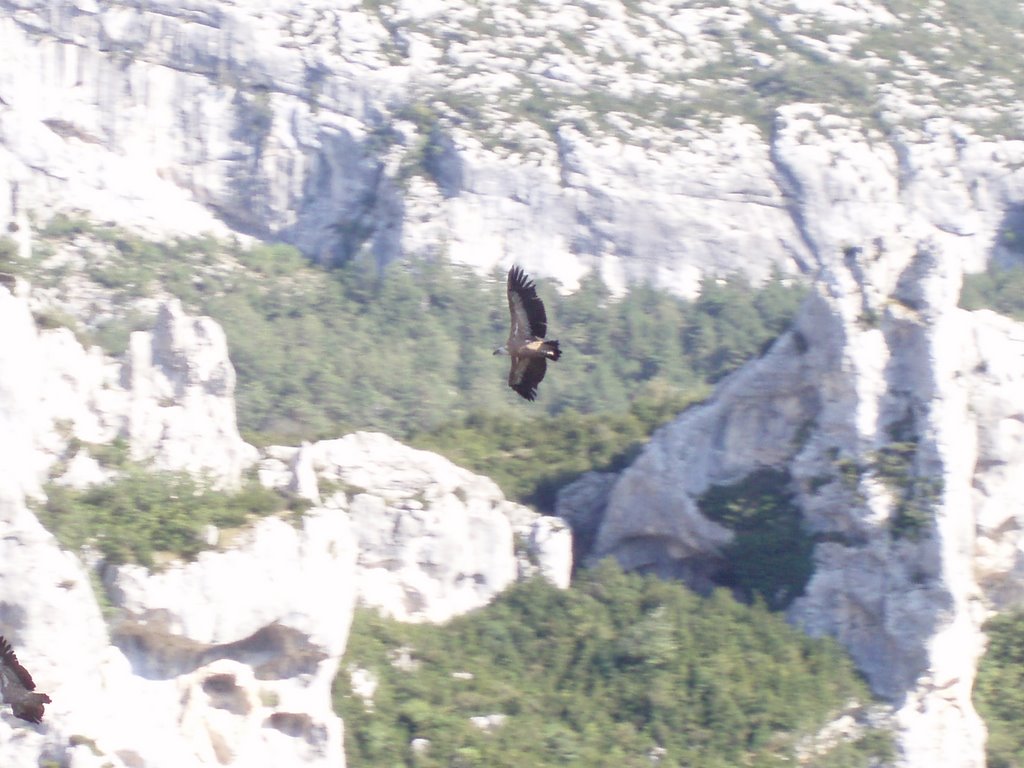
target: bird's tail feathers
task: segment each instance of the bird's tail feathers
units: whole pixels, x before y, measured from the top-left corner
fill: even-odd
[[[548,358],[552,360],[558,360],[561,356],[561,352],[558,340],[545,340],[543,344],[542,348]]]

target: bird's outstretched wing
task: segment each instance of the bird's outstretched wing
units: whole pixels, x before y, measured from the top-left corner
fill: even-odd
[[[537,294],[534,281],[529,279],[520,267],[514,266],[508,271],[507,290],[511,321],[510,339],[524,341],[531,337],[539,339],[546,337],[547,322],[544,304]]]
[[[513,357],[510,370],[508,383],[510,387],[528,401],[535,400],[537,393],[537,387],[544,378],[547,366],[546,359],[542,357]]]

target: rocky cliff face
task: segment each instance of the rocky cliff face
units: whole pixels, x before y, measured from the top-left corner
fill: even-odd
[[[1020,327],[997,317],[955,309],[960,275],[992,260],[1019,260],[1024,194],[1024,143],[1003,139],[1019,122],[1018,33],[998,19],[982,32],[954,18],[989,4],[788,3],[782,0],[684,7],[677,3],[456,3],[263,0],[257,4],[0,0],[0,219],[27,252],[30,220],[66,208],[161,233],[242,232],[287,239],[321,260],[446,255],[484,270],[513,261],[572,286],[583,272],[596,269],[614,288],[642,278],[687,295],[702,275],[742,268],[757,277],[776,265],[808,275],[816,289],[794,333],[663,432],[612,488],[596,548],[629,563],[692,575],[732,534],[701,516],[694,499],[712,484],[733,483],[760,466],[786,467],[795,479],[807,528],[817,536],[815,574],[791,614],[812,631],[834,633],[849,647],[877,690],[897,701],[905,764],[981,766],[984,735],[968,698],[985,615],[1020,601],[1020,407]],[[0,289],[0,443],[8,546],[3,617],[44,684],[96,689],[96,658],[125,667],[126,651],[110,649],[76,561],[56,548],[22,503],[60,460],[67,483],[97,480],[96,464],[65,454],[70,435],[87,442],[127,436],[136,455],[170,467],[219,469],[226,485],[253,459],[216,401],[230,385],[227,368],[184,360],[175,350],[189,338],[217,347],[216,332],[168,306],[155,334],[134,340],[129,363],[105,360],[63,331],[37,332],[24,302]],[[442,515],[458,521],[460,540],[494,543],[562,541],[550,523],[523,523],[478,479],[409,480],[398,490],[364,485],[350,446],[377,438],[357,437],[342,445],[279,450],[260,462],[261,473],[358,522],[351,535],[367,547],[353,567],[367,594],[407,618],[430,618],[478,601],[526,567],[515,557],[438,566],[455,545],[443,535],[415,536]],[[137,616],[151,598],[191,649],[241,642],[189,624],[156,598],[172,584],[194,590],[212,564],[139,587],[125,571],[121,594]],[[247,730],[262,714],[242,667],[206,690]],[[35,749],[77,733],[106,733],[86,726],[23,738]],[[879,463],[899,443],[903,490]],[[590,518],[607,479],[598,479],[578,498]],[[51,626],[74,622],[87,659]],[[394,522],[395,539],[384,540],[377,515]],[[459,494],[471,485],[483,494],[478,504]]]
[[[540,573],[560,587],[568,587],[572,564],[572,543],[569,528],[557,518],[543,516],[506,500],[493,480],[463,470],[437,454],[410,448],[381,433],[358,433],[297,448],[273,447],[259,467],[265,485],[291,489],[328,509],[345,510],[357,540],[356,588],[361,601],[401,620],[440,622],[486,604],[517,579]]]
[[[14,765],[45,759],[73,765],[279,765],[302,759],[311,764],[342,765],[341,724],[330,708],[329,690],[346,637],[354,598],[354,542],[344,517],[309,514],[298,529],[278,520],[265,520],[241,536],[232,552],[205,553],[198,561],[153,574],[129,565],[107,572],[117,621],[109,629],[100,611],[88,569],[44,530],[27,505],[51,475],[79,485],[104,480],[108,473],[88,456],[91,447],[122,437],[133,455],[161,467],[197,471],[230,485],[257,453],[241,441],[234,426],[233,375],[222,331],[207,318],[188,318],[174,301],[163,306],[155,331],[136,334],[124,363],[105,359],[97,349],[85,350],[67,329],[38,331],[32,319],[27,285],[21,283],[15,293],[0,288],[0,420],[5,426],[0,451],[5,470],[0,492],[5,555],[0,566],[0,624],[41,688],[52,697],[43,725],[27,729],[10,719],[2,722],[5,762]],[[317,594],[324,583],[336,585],[329,602],[297,598]]]
[[[915,190],[902,201],[938,230],[993,241],[1010,197],[998,184],[974,187],[975,178],[1005,175],[1016,166],[1016,150],[998,141],[979,150],[978,135],[1012,113],[1013,69],[1003,82],[980,64],[955,59],[978,34],[995,34],[1004,24],[959,34],[940,6],[894,13],[870,1],[826,6],[768,1],[684,9],[671,2],[555,5],[540,2],[442,5],[274,0],[240,6],[207,0],[191,3],[72,0],[0,2],[0,169],[0,219],[26,231],[29,216],[45,218],[56,208],[81,208],[98,217],[166,233],[232,230],[288,240],[326,262],[371,252],[377,260],[442,254],[485,271],[516,260],[533,272],[556,276],[571,288],[586,271],[597,270],[613,288],[641,279],[692,295],[702,275],[742,269],[758,278],[776,265],[789,272],[813,267],[819,208],[839,198],[821,182],[853,184],[866,172],[891,193],[911,180]],[[780,104],[829,101],[829,114],[871,114],[863,129],[838,122],[828,131],[828,141],[851,152],[850,175],[793,176],[786,155],[810,137]],[[956,84],[931,75],[914,51],[921,50],[935,66],[956,66]],[[997,49],[1006,42],[1009,61],[1016,43],[993,38],[970,49]],[[952,115],[955,126],[927,121]],[[957,96],[970,85],[966,106]]]
[[[158,468],[208,474],[217,484],[230,486],[238,483],[242,471],[256,460],[256,451],[238,436],[233,403],[234,370],[228,359],[225,334],[210,318],[189,318],[175,299],[162,304],[154,331],[133,333],[129,350],[123,361],[107,359],[96,346],[86,350],[67,327],[38,331],[34,322],[29,286],[22,282],[13,292],[5,289],[0,296],[0,321],[5,329],[4,357],[0,372],[10,402],[18,402],[8,434],[22,438],[31,450],[13,454],[13,466],[24,490],[35,494],[49,471],[61,472],[63,461],[78,475],[67,478],[82,485],[103,477],[102,471],[87,459],[89,445],[125,439],[133,459],[151,462]],[[80,457],[74,446],[85,446]]]
[[[239,438],[234,421],[233,374],[222,331],[211,319],[188,317],[175,300],[163,303],[153,331],[134,333],[124,361],[107,360],[97,348],[85,350],[68,329],[37,330],[33,319],[30,287],[0,288],[0,461],[6,469],[0,482],[0,631],[11,640],[41,689],[52,697],[43,725],[31,729],[9,718],[0,721],[0,754],[7,765],[47,759],[74,766],[293,765],[343,766],[342,723],[331,711],[331,690],[357,599],[405,620],[441,620],[486,603],[516,579],[539,571],[563,586],[568,585],[572,544],[567,527],[505,500],[495,485],[427,452],[411,450],[383,435],[359,434],[296,448],[276,447],[261,457]],[[117,470],[101,466],[89,453],[120,436],[134,458],[159,468],[192,471],[229,486],[254,462],[264,483],[306,498],[312,506],[305,513],[263,519],[239,531],[208,531],[209,549],[192,562],[171,561],[155,572],[134,564],[100,567],[108,616],[104,620],[92,586],[99,581],[76,555],[62,550],[30,510],[49,479],[81,486],[105,481]]]
[[[984,766],[984,728],[970,702],[975,669],[985,642],[979,626],[993,611],[1020,603],[1024,410],[1015,394],[1024,383],[1024,326],[987,311],[969,312],[957,308],[963,265],[986,259],[981,211],[956,193],[960,179],[922,192],[918,178],[893,186],[890,173],[898,159],[888,150],[853,141],[848,125],[815,111],[787,112],[776,147],[796,186],[819,189],[806,197],[805,232],[818,258],[816,287],[793,329],[763,357],[726,379],[711,399],[662,429],[610,490],[594,554],[615,556],[631,567],[657,568],[687,575],[704,572],[733,534],[702,515],[696,501],[710,486],[735,484],[759,468],[776,466],[791,473],[807,531],[815,537],[814,572],[804,594],[790,608],[791,617],[813,633],[834,635],[847,647],[878,693],[896,702],[902,765]],[[983,171],[969,180],[977,200],[1017,191],[1022,178],[1018,171],[992,178]],[[982,147],[967,141],[956,148],[962,159],[1022,146]],[[915,203],[926,194],[949,205],[920,217]],[[936,150],[921,144],[912,150],[927,158]]]

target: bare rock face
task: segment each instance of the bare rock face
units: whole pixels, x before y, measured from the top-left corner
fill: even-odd
[[[568,524],[573,533],[574,559],[579,563],[593,549],[603,518],[611,491],[618,477],[616,473],[590,471],[557,492],[555,507],[555,514]]]
[[[23,415],[10,428],[30,437],[36,450],[17,457],[18,474],[26,491],[38,496],[40,484],[57,461],[68,460],[62,482],[78,484],[100,480],[107,475],[88,460],[88,446],[67,456],[71,439],[87,444],[108,444],[119,438],[125,439],[132,458],[160,468],[202,474],[222,486],[237,485],[244,470],[255,462],[258,453],[238,436],[233,399],[235,377],[223,331],[212,319],[187,316],[176,299],[162,303],[154,331],[132,333],[129,352],[124,361],[109,360],[98,347],[85,348],[67,327],[37,331],[31,311],[27,285],[24,296],[16,296],[0,286],[0,314],[8,331],[1,344],[4,361],[0,373],[10,397],[17,397],[25,403]]]
[[[112,701],[103,690],[115,673],[118,654],[109,644],[105,626],[91,588],[89,575],[76,557],[62,549],[26,507],[20,487],[6,478],[0,482],[0,630],[15,648],[20,660],[30,671],[39,690],[47,693],[53,702],[46,705],[43,724],[32,728],[6,714],[0,721],[0,761],[7,765],[31,765],[44,753],[64,754],[63,747],[73,734],[96,734],[104,716],[113,717]],[[9,439],[0,440],[0,460],[19,450],[31,451],[31,447]],[[9,400],[0,405],[0,413],[11,415]]]
[[[659,430],[635,463],[623,472],[611,490],[592,556],[595,560],[613,553],[625,568],[654,570],[664,575],[693,576],[695,584],[704,582],[699,576],[709,570],[704,555],[713,555],[734,537],[729,530],[701,515],[696,499],[713,485],[728,485],[739,481],[759,467],[779,465],[793,454],[801,427],[814,419],[822,403],[806,373],[806,358],[797,351],[793,336],[781,342],[778,357],[768,356],[741,369],[723,383],[705,405],[687,410],[680,418]]]
[[[0,69],[0,222],[16,224],[24,251],[29,216],[70,209],[158,233],[238,232],[288,240],[316,259],[339,262],[369,252],[377,260],[445,255],[485,272],[512,260],[572,287],[591,270],[617,290],[641,280],[693,296],[703,276],[740,270],[760,279],[776,267],[790,273],[815,265],[818,228],[838,237],[860,226],[857,219],[817,212],[887,215],[903,207],[957,238],[990,237],[999,229],[1007,188],[987,182],[1012,175],[1021,155],[1015,141],[984,141],[962,126],[947,130],[938,78],[907,54],[851,62],[850,47],[878,31],[922,22],[874,3],[681,7],[663,0],[628,9],[618,2],[600,13],[558,4],[511,5],[495,11],[462,1],[447,9],[410,1],[379,7],[353,2],[264,0],[258,9],[211,0],[197,0],[184,8],[173,2],[4,0],[0,39],[10,65]],[[772,74],[809,50],[831,64],[856,67],[872,85],[856,106],[878,112],[883,127],[865,143],[839,119],[827,128],[850,160],[823,185],[793,172],[790,149],[802,143],[803,104],[789,104],[776,115],[784,136],[729,107],[750,71]],[[1012,118],[1012,100],[985,88],[974,111]],[[955,19],[934,8],[928,25],[957,36]],[[821,143],[804,160],[827,159]],[[822,29],[822,41],[795,30]],[[530,105],[538,92],[551,104]]]
[[[297,487],[306,468],[312,467],[318,482],[317,494],[325,507],[343,510],[351,521],[358,544],[357,582],[360,600],[402,620],[439,622],[485,604],[517,579],[539,571],[557,585],[568,586],[572,563],[570,530],[558,520],[544,517],[505,499],[493,481],[460,468],[436,454],[410,448],[382,434],[358,432],[336,440],[323,441],[297,449],[271,448],[271,458],[261,462],[260,473],[265,483]]]
[[[205,551],[192,563],[176,563],[157,573],[132,564],[109,569],[106,588],[119,612],[112,631],[136,675],[163,685],[181,702],[163,713],[163,726],[180,737],[202,765],[273,765],[291,762],[323,766],[344,764],[340,721],[331,709],[331,687],[347,638],[355,597],[355,543],[346,517],[333,510],[315,510],[293,523],[276,518],[265,518],[235,537],[227,551]]]
[[[789,471],[806,530],[815,538],[814,574],[788,615],[812,633],[834,635],[847,647],[877,693],[893,702],[903,765],[983,767],[985,730],[971,703],[971,689],[984,642],[980,624],[995,611],[1022,604],[1024,424],[1024,326],[986,311],[970,312],[956,308],[963,270],[985,262],[998,209],[956,203],[960,180],[937,181],[910,175],[899,186],[890,182],[898,161],[886,147],[856,142],[857,126],[811,109],[793,109],[780,125],[777,159],[804,193],[803,228],[818,257],[816,284],[794,327],[765,354],[724,380],[708,402],[661,429],[611,489],[594,554],[615,556],[627,566],[693,577],[707,572],[733,534],[702,516],[696,500],[711,486],[736,484],[762,466]],[[941,163],[945,124],[932,125],[934,135],[906,145],[921,167]],[[1019,172],[992,177],[982,173],[972,179],[983,201],[1017,193]],[[921,209],[907,202],[926,198],[950,203]],[[961,146],[961,160],[979,148]]]
[[[126,425],[133,459],[150,462],[159,469],[183,470],[197,475],[208,471],[225,484],[236,484],[244,468],[252,465],[257,456],[257,451],[238,436],[234,404],[235,371],[228,357],[227,341],[223,329],[209,317],[194,318],[185,314],[178,301],[173,299],[161,304],[154,331],[132,333],[122,378],[130,395]]]
[[[88,441],[109,440],[126,425],[132,391],[119,388],[120,366],[92,350],[85,352],[67,330],[37,332],[25,297],[0,289],[0,460],[5,468],[0,481],[0,628],[50,699],[42,725],[31,728],[8,717],[0,718],[0,763],[23,766],[48,761],[75,766],[289,765],[343,765],[341,724],[330,708],[330,686],[346,641],[354,598],[354,542],[347,519],[336,511],[313,511],[296,524],[270,518],[236,535],[231,551],[204,553],[195,563],[177,563],[158,573],[130,565],[108,571],[108,585],[119,618],[111,635],[97,602],[89,572],[42,527],[26,502],[41,493],[42,481],[73,435]],[[157,363],[135,373],[155,388],[177,382],[181,389],[148,390],[132,401],[143,416],[148,406],[171,409],[180,421],[194,409],[213,420],[217,410],[204,409],[207,381],[219,379],[222,403],[232,404],[226,360],[198,342],[195,358],[190,357],[189,332],[218,341],[209,321],[192,324],[173,305],[164,313],[163,325],[184,324],[185,332],[167,327],[146,339]],[[72,458],[62,477],[78,472],[85,483],[99,479],[94,462],[77,471]],[[214,439],[189,428],[177,433],[180,441]],[[157,404],[159,397],[179,398],[184,405]],[[236,431],[227,445],[242,444]],[[155,442],[158,454],[168,442]]]
[[[629,58],[693,59],[693,49],[714,56],[721,46],[713,31],[724,22],[715,9],[680,15],[671,25],[687,32],[651,39],[658,26],[638,32],[615,16],[580,18],[581,9],[537,6],[528,13],[511,6],[500,13],[529,53],[502,54],[484,39],[450,49],[448,23],[478,13],[470,4],[446,14],[410,1],[383,12],[351,1],[262,2],[258,11],[210,0],[190,4],[119,2],[108,4],[22,0],[4,4],[0,40],[10,59],[23,65],[1,73],[0,220],[25,224],[30,211],[82,208],[97,217],[161,233],[238,232],[287,239],[318,259],[344,261],[368,247],[379,260],[440,253],[484,271],[513,259],[531,271],[556,276],[570,286],[594,268],[615,288],[640,278],[692,295],[704,271],[727,272],[740,266],[759,277],[805,250],[772,170],[769,149],[754,126],[731,117],[715,127],[649,128],[641,134],[645,148],[622,137],[630,132],[614,125],[595,137],[571,114],[559,118],[555,132],[517,114],[497,113],[491,118],[517,147],[513,152],[468,127],[443,128],[437,123],[435,96],[451,82],[472,83],[467,102],[489,111],[506,96],[525,57],[570,92],[649,89],[648,75],[634,78],[624,65],[594,77],[600,67],[568,65],[567,56],[542,49],[534,24],[567,36],[600,18],[600,39],[628,40]],[[741,217],[749,226],[718,225]],[[747,258],[752,251],[765,256],[755,264]]]

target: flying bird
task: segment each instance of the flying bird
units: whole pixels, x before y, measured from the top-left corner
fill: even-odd
[[[30,674],[19,662],[11,646],[4,637],[0,635],[0,695],[5,703],[11,705],[14,715],[29,722],[40,723],[44,713],[44,703],[50,703],[51,699],[44,693],[34,693],[35,684]]]
[[[511,323],[507,344],[494,351],[494,355],[507,354],[512,358],[507,385],[527,400],[533,402],[537,393],[537,387],[545,376],[548,360],[557,361],[561,355],[558,340],[545,340],[547,329],[547,320],[543,301],[537,296],[535,284],[518,266],[514,266],[508,271],[507,292]]]

